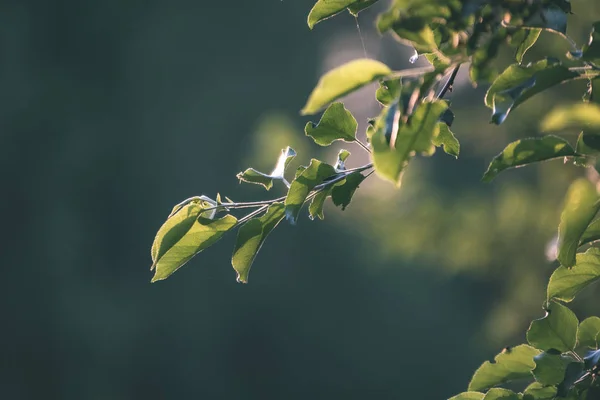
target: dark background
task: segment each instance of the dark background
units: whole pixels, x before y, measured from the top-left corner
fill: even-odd
[[[400,191],[372,176],[345,212],[328,206],[325,222],[310,221],[304,214],[296,228],[283,223],[265,244],[253,268],[248,285],[237,284],[229,261],[234,235],[205,251],[166,281],[150,285],[150,244],[174,204],[194,195],[221,193],[241,201],[280,196],[281,186],[266,194],[259,188],[239,185],[234,175],[250,165],[268,171],[282,146],[293,145],[304,165],[312,157],[333,158],[337,149],[323,151],[302,135],[306,119],[297,114],[322,72],[364,54],[355,19],[346,14],[309,30],[305,22],[313,0],[223,1],[219,2],[175,0],[37,1],[4,0],[0,5],[0,155],[3,192],[0,202],[3,216],[0,297],[0,397],[8,399],[270,399],[395,398],[444,399],[465,389],[473,371],[505,346],[522,343],[529,320],[542,316],[545,281],[555,265],[545,260],[545,247],[554,235],[566,184],[585,171],[555,162],[507,173],[490,185],[478,182],[492,156],[512,139],[539,134],[538,119],[559,101],[578,101],[586,88],[584,83],[559,88],[525,103],[501,128],[488,124],[490,113],[482,104],[485,87],[473,89],[462,72],[452,97],[457,119],[453,128],[463,145],[459,161],[441,153],[412,163]],[[359,17],[367,54],[397,69],[409,68],[410,51],[387,37],[380,41],[372,26],[378,10],[373,8]],[[574,0],[569,32],[580,45],[586,41],[591,22],[600,15],[597,3]],[[347,99],[364,129],[366,118],[377,113],[372,87]],[[527,58],[534,60],[549,54],[562,57],[567,48],[560,38],[547,33]],[[581,318],[596,312],[592,288],[575,306]],[[357,166],[367,160],[357,147],[349,166]],[[498,66],[509,63],[513,50],[505,50]]]

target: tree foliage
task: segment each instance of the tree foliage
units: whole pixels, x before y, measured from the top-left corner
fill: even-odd
[[[247,283],[250,268],[269,234],[284,220],[295,225],[307,205],[310,218],[324,218],[323,205],[330,197],[334,205],[345,209],[362,182],[373,173],[397,186],[414,157],[431,157],[439,147],[454,158],[459,156],[460,144],[450,128],[454,118],[452,104],[443,97],[450,91],[460,68],[467,68],[472,85],[490,85],[483,102],[491,110],[490,123],[501,125],[519,105],[550,88],[576,80],[587,80],[589,89],[582,102],[576,99],[566,106],[552,109],[540,124],[540,130],[555,133],[520,139],[508,144],[492,161],[481,179],[487,183],[506,170],[557,158],[585,168],[598,168],[600,115],[596,90],[600,81],[600,22],[591,25],[589,42],[579,46],[565,34],[571,7],[569,0],[512,1],[508,0],[393,0],[388,9],[379,15],[375,23],[381,34],[391,34],[402,44],[410,46],[430,63],[430,67],[395,71],[377,60],[357,59],[324,74],[310,94],[300,114],[312,115],[323,112],[318,121],[306,123],[305,133],[322,147],[340,140],[369,153],[370,163],[350,170],[344,165],[351,153],[343,149],[331,163],[315,159],[293,171],[287,169],[296,152],[289,147],[283,150],[271,174],[249,168],[237,175],[241,182],[261,185],[268,190],[277,183],[287,187],[287,194],[280,198],[250,202],[234,202],[217,194],[215,199],[204,196],[190,198],[175,207],[157,234],[151,252],[155,274],[152,281],[165,279],[197,254],[215,243],[228,231],[239,229],[231,261],[239,282]],[[581,322],[566,304],[600,278],[600,249],[593,247],[600,238],[600,219],[596,219],[600,201],[596,187],[585,177],[573,181],[566,194],[559,225],[556,258],[559,264],[550,278],[543,306],[545,314],[532,322],[525,336],[527,343],[505,348],[492,362],[486,361],[475,371],[467,390],[451,399],[591,399],[597,388],[597,378],[600,361],[600,317],[590,317]],[[381,112],[371,119],[363,142],[357,134],[357,121],[339,99],[373,82],[379,82],[376,98],[382,106]],[[312,29],[320,22],[346,11],[355,16],[378,0],[318,0],[308,15],[308,25]],[[562,58],[546,58],[523,64],[524,57],[542,34],[548,34],[572,47]],[[514,63],[499,71],[495,60],[502,47],[514,48]],[[500,387],[511,381],[525,379],[533,382],[520,393]],[[582,130],[575,144],[558,134],[568,129]],[[247,215],[236,217],[230,213],[251,209]]]

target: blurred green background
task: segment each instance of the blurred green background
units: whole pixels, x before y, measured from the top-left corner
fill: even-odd
[[[292,145],[305,165],[312,156],[333,159],[338,149],[321,149],[302,134],[307,119],[297,114],[322,72],[366,53],[396,69],[409,68],[410,51],[388,37],[381,39],[373,29],[376,7],[359,16],[365,47],[364,51],[354,18],[346,14],[308,30],[305,20],[314,0],[227,1],[151,0],[72,0],[38,1],[4,0],[0,6],[0,121],[4,227],[2,252],[0,397],[8,399],[332,399],[444,399],[465,389],[473,371],[505,346],[522,343],[529,321],[542,315],[545,282],[555,265],[544,254],[556,231],[562,199],[569,180],[585,171],[557,162],[505,173],[490,185],[479,181],[490,159],[511,140],[539,134],[538,119],[556,103],[581,99],[586,83],[563,86],[523,104],[500,128],[489,124],[490,112],[483,105],[484,87],[473,89],[462,70],[451,97],[456,115],[454,130],[463,145],[459,161],[441,153],[412,163],[399,191],[374,177],[365,182],[347,211],[327,207],[325,222],[310,221],[305,214],[295,228],[284,222],[265,244],[253,268],[248,285],[237,284],[229,262],[233,234],[194,259],[168,280],[150,285],[150,244],[173,205],[193,195],[221,193],[239,201],[270,198],[284,193],[280,186],[265,194],[261,188],[239,185],[234,175],[248,166],[269,170],[283,146]],[[600,5],[593,0],[574,1],[569,33],[579,44],[586,42],[591,23],[600,16]],[[346,99],[364,130],[367,118],[378,113],[371,87]],[[568,47],[555,36],[547,34],[527,57],[532,61],[548,54],[562,57]],[[575,308],[580,319],[595,312],[593,290],[580,297]],[[351,147],[350,167],[367,162],[360,149]],[[497,66],[509,64],[512,50],[506,49]]]

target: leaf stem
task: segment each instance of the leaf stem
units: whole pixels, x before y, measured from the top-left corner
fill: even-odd
[[[578,361],[582,363],[584,363],[584,361],[577,353],[573,351],[569,351],[568,354],[569,354],[573,357]]]
[[[370,148],[364,143],[358,139],[355,139],[355,143],[359,145],[362,148],[368,153],[370,154],[371,152]]]

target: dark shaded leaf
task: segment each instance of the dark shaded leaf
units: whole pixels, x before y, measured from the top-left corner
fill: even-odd
[[[534,359],[536,367],[532,372],[537,382],[546,385],[558,385],[564,380],[566,368],[571,361],[568,357],[563,357],[560,352],[550,350],[537,355]]]
[[[557,388],[557,395],[560,397],[566,397],[574,386],[574,384],[586,374],[583,363],[577,362],[572,362],[567,366],[564,380]]]
[[[569,268],[575,264],[577,250],[581,238],[600,207],[600,198],[597,193],[595,186],[587,179],[581,178],[572,183],[567,193],[558,231],[558,259],[562,266]]]
[[[334,141],[339,140],[343,140],[347,142],[351,142],[356,140],[357,122],[351,113],[346,109],[342,103],[337,102],[330,105],[323,114],[318,124],[312,122],[308,122],[305,127],[305,131],[306,135],[311,137],[315,142],[321,146],[328,146]]]
[[[392,71],[384,64],[378,61],[370,59],[358,59],[345,64],[330,71],[321,77],[317,85],[311,94],[301,112],[302,115],[310,115],[318,112],[332,102],[368,84],[390,75]]]
[[[542,29],[524,29],[525,35],[524,39],[521,42],[517,48],[515,55],[515,58],[518,63],[521,64],[524,56],[527,51],[535,44],[539,37],[541,33]]]
[[[312,158],[310,165],[291,183],[285,202],[285,211],[286,219],[295,225],[299,212],[307,197],[314,187],[322,183],[327,178],[336,174],[334,168],[330,165]]]
[[[511,168],[527,165],[532,163],[575,155],[574,151],[570,144],[565,140],[556,136],[549,135],[539,138],[529,138],[515,141],[511,143],[498,155],[493,159],[482,179],[484,182],[488,182],[495,178],[501,171]]]
[[[587,354],[584,358],[584,364],[586,369],[591,370],[600,365],[600,350],[595,350],[587,353]]]
[[[332,188],[328,188],[323,190],[316,195],[312,200],[309,206],[309,219],[313,219],[317,217],[322,220],[324,219],[324,214],[323,209],[325,200],[331,195]]]
[[[574,349],[576,345],[577,339],[578,320],[574,313],[570,309],[563,305],[554,301],[550,301],[546,310],[546,316],[532,322],[527,332],[527,341],[533,346],[544,351],[557,350],[561,352],[566,352]]]
[[[600,249],[595,248],[591,248],[583,254],[577,254],[576,263],[571,269],[561,266],[555,270],[550,278],[547,290],[547,296],[549,300],[553,298],[567,302],[572,301],[579,292],[589,285],[597,281],[600,277]]]
[[[580,323],[578,331],[578,345],[598,349],[600,342],[600,317],[593,316],[586,319]]]
[[[590,36],[589,43],[582,47],[582,59],[598,64],[600,60],[600,22],[594,22],[592,30]]]
[[[365,178],[366,177],[359,172],[353,172],[345,178],[343,183],[339,185],[335,185],[332,189],[332,199],[333,203],[337,206],[341,206],[343,211],[348,206],[356,190]]]
[[[239,229],[232,257],[232,265],[237,274],[237,281],[243,283],[247,283],[248,279],[248,274],[257,254],[268,235],[279,223],[285,216],[283,203],[272,203],[265,214],[259,218],[251,219],[243,225]]]
[[[540,353],[540,351],[528,345],[520,345],[516,347],[506,349],[496,356],[494,362],[487,361],[482,364],[475,373],[469,385],[468,391],[481,391],[503,383],[517,379],[527,378],[531,378],[531,372],[535,367],[534,357]]]

